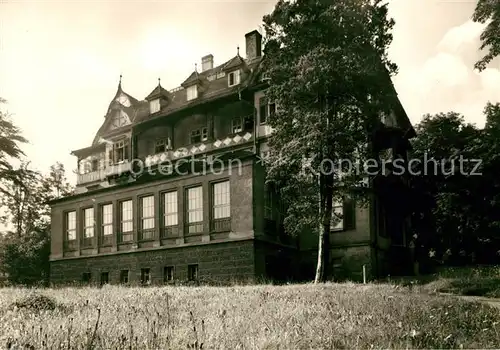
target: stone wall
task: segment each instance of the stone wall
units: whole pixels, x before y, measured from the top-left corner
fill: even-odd
[[[163,284],[163,278],[164,266],[174,266],[174,281],[186,281],[188,277],[188,264],[198,264],[198,281],[203,282],[229,280],[252,281],[255,276],[255,265],[254,242],[251,240],[241,241],[224,243],[199,245],[190,247],[173,248],[116,254],[107,256],[82,257],[73,259],[51,261],[51,282],[55,284],[75,283],[81,283],[83,274],[91,273],[91,283],[99,283],[101,274],[106,271],[109,275],[109,283],[116,284],[120,282],[120,271],[129,269],[129,284],[139,284],[141,280],[141,269],[150,268],[151,284]]]

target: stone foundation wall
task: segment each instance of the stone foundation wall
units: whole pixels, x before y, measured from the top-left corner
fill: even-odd
[[[109,273],[109,284],[116,284],[120,283],[120,271],[129,270],[129,284],[138,284],[141,280],[141,269],[150,268],[151,284],[159,284],[163,283],[164,266],[174,266],[174,281],[186,281],[188,277],[188,265],[198,264],[198,281],[203,282],[236,280],[245,281],[252,281],[255,277],[255,259],[254,244],[252,240],[234,242],[214,243],[196,246],[126,253],[104,256],[93,256],[51,261],[51,282],[55,284],[82,283],[82,277],[84,273],[91,273],[91,284],[100,282],[101,273],[105,272]]]

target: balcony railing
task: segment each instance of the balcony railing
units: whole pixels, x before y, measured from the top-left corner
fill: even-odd
[[[161,164],[167,160],[173,160],[181,158],[209,152],[220,149],[250,142],[254,136],[253,132],[243,131],[238,133],[229,135],[225,137],[209,141],[206,141],[183,147],[157,154],[149,155],[144,159],[145,166],[151,166]]]
[[[78,174],[77,177],[77,185],[80,185],[94,182],[103,181],[105,178],[105,170],[103,169],[102,169],[94,171],[83,174]]]
[[[107,176],[120,175],[123,173],[130,172],[132,163],[127,160],[120,163],[110,165],[106,168],[105,175]]]

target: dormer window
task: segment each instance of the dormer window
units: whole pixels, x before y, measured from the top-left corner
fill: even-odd
[[[160,105],[160,101],[159,99],[155,99],[155,100],[150,101],[149,106],[150,104],[150,113],[152,114],[160,111],[161,106]]]
[[[198,92],[197,85],[194,85],[187,88],[187,100],[189,101],[197,98],[198,96]]]
[[[230,72],[228,76],[228,86],[231,87],[239,84],[240,82],[240,70],[235,70],[237,71]]]

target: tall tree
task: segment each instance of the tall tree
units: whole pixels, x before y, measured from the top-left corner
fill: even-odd
[[[24,154],[19,145],[28,142],[21,134],[21,130],[13,123],[10,114],[2,109],[2,105],[6,104],[6,100],[0,97],[0,193],[4,196],[13,196],[14,194],[6,190],[4,181],[15,182],[22,186],[20,179],[19,173],[13,169],[11,162],[15,159],[20,160]]]
[[[397,67],[387,58],[387,49],[392,40],[391,30],[395,22],[387,17],[387,6],[379,0],[342,0],[338,1],[304,0],[289,1],[279,0],[272,13],[264,17],[266,37],[264,72],[269,78],[270,86],[266,95],[277,103],[278,111],[268,122],[275,130],[271,142],[271,155],[268,170],[269,181],[277,183],[283,195],[288,198],[289,209],[284,223],[292,232],[295,227],[306,227],[319,232],[318,262],[315,282],[330,279],[329,235],[332,215],[332,201],[349,194],[352,187],[360,183],[363,173],[348,168],[366,156],[367,130],[371,130],[381,113],[388,113],[395,94],[391,87],[390,75],[395,73]]]
[[[8,273],[9,280],[14,283],[32,284],[37,282],[46,281],[49,275],[50,236],[50,208],[46,201],[71,194],[73,189],[66,179],[64,166],[60,163],[56,163],[45,176],[36,171],[30,170],[27,164],[22,164],[20,173],[24,175],[22,187],[12,181],[8,190],[15,196],[6,196],[1,198],[1,202],[8,211],[1,219],[5,222],[9,222],[14,225],[14,230],[0,239],[0,260],[2,270]]]
[[[487,24],[480,37],[481,41],[480,50],[484,49],[488,52],[475,64],[475,68],[480,71],[484,70],[491,61],[496,57],[500,55],[500,3],[496,0],[479,0],[476,6],[473,16],[473,20],[480,23]]]

